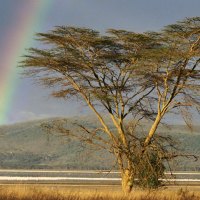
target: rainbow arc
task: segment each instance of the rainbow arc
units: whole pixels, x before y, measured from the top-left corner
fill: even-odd
[[[38,31],[42,25],[43,20],[45,17],[47,12],[51,6],[52,0],[33,0],[28,2],[26,7],[25,5],[19,14],[17,12],[16,22],[15,26],[11,27],[10,28],[4,40],[4,44],[1,48],[4,53],[2,56],[3,60],[1,61],[0,72],[0,125],[8,123],[8,115],[12,110],[12,106],[14,103],[14,97],[15,93],[19,90],[18,88],[20,84],[19,73],[19,69],[17,69],[18,62],[20,61],[20,58],[24,53],[25,48],[29,47],[33,44],[34,33]]]

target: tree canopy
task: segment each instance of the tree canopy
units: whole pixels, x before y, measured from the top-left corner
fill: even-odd
[[[185,114],[185,108],[196,107],[199,111],[200,98],[199,91],[200,87],[200,83],[199,79],[200,75],[200,17],[188,18],[174,24],[165,27],[160,32],[149,32],[139,33],[122,30],[109,29],[105,35],[91,29],[62,26],[55,27],[55,29],[47,33],[38,33],[37,38],[48,48],[30,48],[21,63],[21,65],[25,70],[26,75],[31,76],[46,86],[55,88],[52,94],[55,97],[67,98],[76,97],[85,102],[90,109],[95,113],[101,125],[102,126],[94,130],[89,130],[85,127],[81,127],[87,134],[87,141],[107,149],[111,151],[116,157],[119,168],[122,174],[122,187],[129,190],[133,187],[134,178],[138,170],[137,166],[143,166],[142,160],[146,154],[148,165],[152,172],[157,174],[157,180],[162,173],[163,167],[162,163],[156,159],[168,159],[174,155],[160,144],[164,142],[169,142],[168,138],[157,137],[155,133],[161,121],[166,114],[174,110]],[[148,120],[152,121],[152,125],[145,135],[138,137],[135,128],[144,120]],[[112,120],[115,130],[110,129],[106,121],[105,114]],[[128,117],[133,120],[132,127],[128,127],[125,119]],[[62,133],[66,131],[65,127],[59,122],[59,129]],[[156,165],[159,165],[160,171],[158,170]]]

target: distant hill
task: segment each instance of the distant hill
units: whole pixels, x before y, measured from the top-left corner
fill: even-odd
[[[54,118],[50,119],[47,119],[31,121],[12,125],[0,126],[0,168],[31,169],[108,169],[113,168],[115,162],[111,154],[104,151],[96,152],[89,149],[79,142],[71,138],[61,136],[59,133],[47,134],[41,127],[41,123],[49,123],[58,118]],[[172,134],[176,141],[180,141],[180,147],[186,152],[192,154],[200,155],[200,126],[195,126],[192,133],[186,126],[180,125],[178,126],[170,126],[170,128],[163,127],[159,129],[160,134]],[[67,128],[70,130],[76,130],[74,122],[86,125],[88,127],[95,127],[99,124],[94,118],[88,117],[75,117],[67,119]],[[200,161],[194,162],[190,159],[183,158],[178,160],[179,165],[174,165],[176,170],[200,170]]]

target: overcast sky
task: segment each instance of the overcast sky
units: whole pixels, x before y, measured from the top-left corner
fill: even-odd
[[[46,4],[40,6],[46,6],[32,16],[38,19],[33,22],[27,35],[23,35],[23,39],[28,37],[28,42],[26,42],[26,48],[30,45],[36,46],[38,44],[34,40],[34,32],[43,32],[52,29],[54,26],[59,25],[78,26],[96,29],[102,32],[109,28],[124,29],[139,32],[151,30],[159,30],[164,26],[173,23],[186,17],[199,16],[200,0],[45,0]],[[23,79],[19,79],[10,103],[10,110],[7,116],[7,123],[14,123],[14,122],[39,118],[55,116],[69,116],[83,114],[86,112],[83,108],[82,104],[74,102],[66,102],[55,99],[49,98],[49,91],[38,85],[34,84],[31,80]],[[32,2],[38,2],[39,7],[43,0],[0,0],[0,60],[3,61],[6,52],[7,56],[13,57],[8,53],[11,51],[6,51],[5,43],[9,43],[9,39],[8,35],[15,37],[15,33],[20,31],[17,24],[23,23],[19,20],[27,20],[18,17],[23,13],[28,16],[33,6]],[[1,62],[0,69],[0,78],[3,78],[3,66]],[[16,62],[12,63],[12,67],[16,69],[18,58]],[[19,73],[18,69],[15,73]]]

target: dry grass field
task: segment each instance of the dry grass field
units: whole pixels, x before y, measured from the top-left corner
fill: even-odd
[[[114,191],[110,190],[100,190],[94,191],[96,190],[82,189],[84,190],[78,189],[68,189],[64,187],[36,186],[23,185],[19,186],[8,186],[2,185],[0,188],[0,200],[200,200],[200,191],[195,191],[191,192],[186,189],[170,190],[146,191],[133,191],[131,194],[127,195],[115,190]]]

